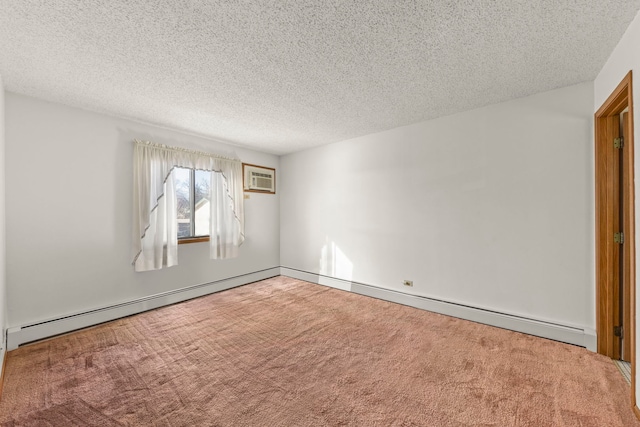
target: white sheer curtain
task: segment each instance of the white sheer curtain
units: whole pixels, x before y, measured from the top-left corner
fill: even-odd
[[[133,232],[133,262],[136,271],[147,271],[177,265],[177,206],[174,182],[172,171],[176,167],[181,167],[212,171],[210,202],[211,215],[210,228],[210,258],[217,259],[232,258],[238,256],[238,248],[244,240],[244,222],[242,176],[242,165],[239,160],[229,159],[206,153],[139,141],[135,141],[134,151]]]

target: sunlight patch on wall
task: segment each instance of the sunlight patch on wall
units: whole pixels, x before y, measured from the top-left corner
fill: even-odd
[[[320,268],[319,267],[320,274],[351,281],[353,276],[353,264],[343,251],[338,247],[334,241],[330,241],[327,236],[325,243],[321,249]]]

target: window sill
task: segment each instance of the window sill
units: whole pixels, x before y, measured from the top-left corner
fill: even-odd
[[[210,241],[210,240],[209,236],[203,236],[205,237],[200,237],[188,238],[178,239],[178,244],[188,244],[193,243],[206,242]]]

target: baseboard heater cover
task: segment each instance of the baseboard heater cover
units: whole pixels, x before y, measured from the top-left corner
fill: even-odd
[[[401,292],[374,286],[321,275],[287,267],[281,267],[280,271],[282,275],[359,294],[459,318],[489,325],[584,347],[595,352],[597,343],[595,331],[591,329],[557,324],[488,310]]]
[[[150,296],[111,306],[28,325],[9,328],[7,332],[7,351],[12,350],[23,344],[47,338],[131,315],[213,293],[280,275],[279,266],[258,271],[199,285],[191,286]]]

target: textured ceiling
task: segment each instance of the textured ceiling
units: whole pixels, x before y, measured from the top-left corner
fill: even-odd
[[[83,108],[157,124],[277,154],[287,153],[318,145],[338,141],[510,99],[594,79],[640,7],[640,0],[430,0],[372,0],[368,1],[326,0],[145,1],[121,0],[0,0],[0,72],[8,90]]]

